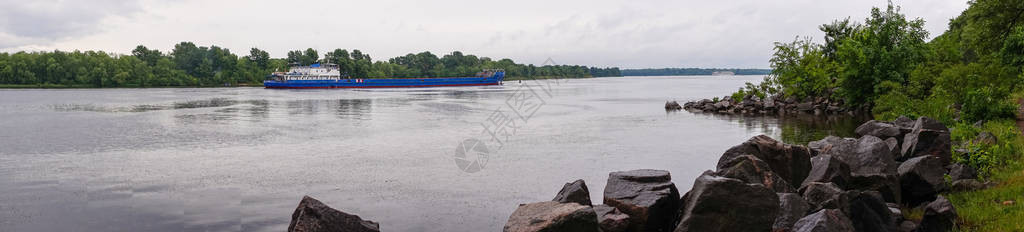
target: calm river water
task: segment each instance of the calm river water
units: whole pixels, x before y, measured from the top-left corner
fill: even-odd
[[[565,182],[584,178],[594,199],[598,204],[609,172],[645,168],[670,170],[676,185],[685,193],[699,174],[714,167],[722,151],[760,133],[791,142],[804,142],[830,134],[849,135],[859,122],[850,118],[822,120],[716,116],[662,110],[665,100],[690,100],[728,94],[745,82],[761,80],[761,76],[697,77],[633,77],[546,81],[507,82],[504,86],[456,88],[349,90],[270,90],[259,88],[31,90],[0,90],[0,231],[285,231],[293,210],[303,195],[313,196],[335,208],[375,221],[386,231],[499,231],[518,204],[550,200]],[[455,162],[463,141],[479,141],[488,150],[472,149],[460,164]]]

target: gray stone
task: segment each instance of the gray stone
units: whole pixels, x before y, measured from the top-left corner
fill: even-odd
[[[296,209],[293,213],[287,231],[292,232],[380,232],[379,224],[371,221],[363,220],[358,216],[336,210],[309,196],[304,196]]]
[[[509,218],[503,229],[504,232],[549,232],[562,231],[585,232],[599,232],[598,218],[592,207],[573,203],[562,203],[551,201],[526,204],[521,204]]]
[[[669,231],[676,220],[676,214],[680,204],[680,194],[672,182],[669,172],[661,170],[642,169],[638,170],[615,172],[610,173],[604,193],[604,204],[614,207],[628,215],[630,219],[630,231],[640,232],[655,231]]]
[[[764,135],[760,135],[754,137],[743,143],[729,149],[720,157],[717,168],[721,169],[731,160],[739,156],[746,155],[752,155],[767,163],[773,172],[780,176],[795,188],[799,186],[807,176],[811,169],[810,158],[813,152],[805,146],[785,144]]]
[[[743,155],[735,157],[721,164],[722,168],[716,171],[714,175],[742,180],[747,183],[756,184],[761,184],[771,189],[776,192],[783,193],[790,193],[795,192],[795,188],[786,181],[773,172],[767,163],[752,155]]]
[[[686,194],[681,209],[681,219],[675,232],[756,231],[770,231],[779,211],[779,200],[776,193],[760,184],[749,184],[737,179],[715,176],[709,170],[695,180],[692,190]]]
[[[605,205],[598,205],[594,206],[594,210],[598,218],[598,222],[602,232],[624,232],[628,229],[629,225],[629,216],[623,213],[617,209],[613,207]]]
[[[823,209],[800,219],[795,225],[791,231],[796,232],[854,232],[855,230],[849,218],[841,211],[837,209]]]
[[[851,181],[851,172],[848,165],[832,155],[819,155],[811,158],[812,168],[808,176],[801,185],[801,188],[812,182],[830,182],[835,184],[841,188],[845,187]]]
[[[940,158],[933,156],[922,156],[909,159],[901,164],[898,171],[899,174],[902,194],[902,200],[909,205],[916,205],[923,202],[934,200],[935,195],[945,189],[944,174],[945,169],[943,167]]]
[[[833,183],[810,182],[806,184],[800,191],[803,197],[810,206],[811,206],[810,211],[816,211],[823,208],[838,209],[842,208],[846,201],[843,197],[843,190]]]
[[[957,217],[957,213],[953,205],[944,197],[938,196],[936,200],[925,206],[925,213],[917,230],[920,232],[939,232],[950,231],[955,226],[955,222]]]
[[[793,227],[795,223],[807,214],[810,209],[810,204],[806,202],[801,195],[794,193],[779,193],[780,210],[772,227],[772,231],[788,231]]]
[[[570,183],[566,183],[552,201],[563,203],[575,202],[576,203],[589,206],[592,204],[589,191],[585,183],[582,179],[580,179]]]

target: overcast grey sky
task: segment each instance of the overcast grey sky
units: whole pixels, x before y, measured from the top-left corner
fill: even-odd
[[[138,44],[168,52],[177,42],[192,41],[201,46],[218,45],[244,56],[252,46],[267,50],[274,57],[284,57],[287,51],[311,47],[323,52],[337,48],[357,48],[379,59],[423,51],[430,51],[439,55],[458,50],[466,53],[495,58],[511,58],[520,63],[542,63],[549,57],[558,63],[630,68],[653,67],[743,67],[766,68],[774,41],[792,41],[796,35],[814,36],[816,41],[821,41],[818,25],[849,16],[858,21],[866,17],[872,6],[885,7],[884,0],[821,1],[817,0],[774,1],[770,0],[703,1],[614,1],[604,0],[570,1],[540,0],[498,1],[443,0],[427,1],[401,1],[381,0],[343,1],[179,0],[0,0],[0,51],[43,50],[101,50],[126,54]],[[906,0],[897,2],[908,16],[923,18],[932,36],[942,33],[947,27],[948,21],[967,8],[966,0]]]

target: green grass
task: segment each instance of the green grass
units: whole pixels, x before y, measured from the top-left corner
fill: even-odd
[[[1024,231],[1024,169],[1019,163],[994,173],[991,179],[999,183],[996,187],[977,191],[954,193],[946,195],[954,205],[960,217],[959,221],[960,227],[958,231]],[[1015,203],[1004,205],[1005,201],[1012,201]]]
[[[1011,231],[1024,231],[1024,154],[1024,136],[1020,136],[1021,127],[1009,125],[1017,123],[1009,120],[986,123],[982,130],[991,132],[1001,139],[1000,146],[995,149],[990,149],[993,156],[990,160],[998,160],[997,165],[990,170],[986,179],[998,184],[994,187],[977,191],[952,193],[946,195],[954,205],[959,215],[959,227],[955,231],[992,231],[996,232]],[[953,131],[954,140],[965,140],[964,131]],[[1020,99],[1020,94],[1016,94],[1014,99]],[[1008,201],[1013,203],[1003,204]]]

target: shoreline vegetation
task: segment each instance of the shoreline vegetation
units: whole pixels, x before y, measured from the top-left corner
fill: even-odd
[[[1024,7],[1019,0],[971,0],[967,9],[949,22],[949,28],[930,41],[922,19],[908,19],[891,1],[885,9],[873,8],[869,17],[862,22],[840,19],[818,27],[824,34],[824,43],[817,43],[809,37],[799,37],[791,42],[777,42],[771,60],[771,71],[759,85],[748,83],[730,96],[691,102],[684,106],[674,102],[666,102],[666,110],[688,109],[712,113],[772,113],[776,111],[764,110],[766,104],[782,101],[795,105],[796,111],[805,113],[832,112],[828,107],[834,107],[837,112],[865,111],[880,121],[892,121],[902,116],[934,118],[936,122],[949,126],[950,144],[943,149],[952,154],[951,162],[977,171],[979,183],[971,183],[968,191],[943,194],[959,214],[954,231],[1022,231],[1024,218],[1024,136],[1024,104],[1018,100],[1024,98],[1024,19]],[[907,220],[920,221],[932,214],[910,204],[902,209]],[[943,175],[949,188],[958,188],[950,180],[956,178],[953,171]]]
[[[485,69],[504,69],[511,80],[555,77],[566,78],[578,78],[622,76],[618,67],[603,68],[574,65],[547,65],[539,66],[516,63],[510,59],[497,60],[456,51],[439,57],[429,52],[413,53],[384,60],[376,60],[359,50],[334,49],[321,56],[313,49],[289,51],[287,58],[270,58],[267,52],[254,47],[244,56],[233,54],[230,50],[216,46],[198,46],[191,42],[180,42],[168,53],[138,45],[129,56],[99,51],[63,51],[0,53],[0,88],[96,88],[203,87],[261,86],[266,76],[275,71],[287,71],[290,64],[309,65],[315,63],[337,63],[343,75],[362,79],[385,78],[417,78],[474,76],[478,72]]]

